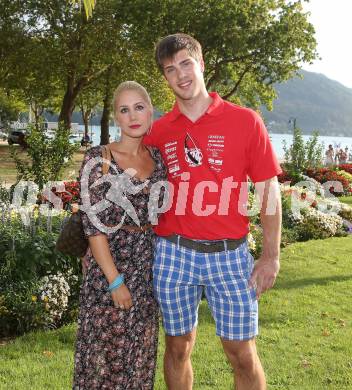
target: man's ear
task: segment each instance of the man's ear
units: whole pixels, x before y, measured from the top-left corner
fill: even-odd
[[[170,87],[170,85],[168,79],[166,77],[165,73],[163,72],[162,76],[163,74],[163,78],[167,85]]]
[[[203,74],[205,70],[205,66],[204,62],[203,57],[202,57],[199,62],[200,64],[201,70]]]

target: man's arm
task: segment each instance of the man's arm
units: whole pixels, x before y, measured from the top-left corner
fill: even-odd
[[[261,294],[274,285],[276,277],[279,271],[280,265],[279,259],[280,253],[281,227],[282,214],[281,209],[281,197],[279,185],[276,177],[264,181],[260,184],[262,190],[263,198],[260,215],[261,223],[263,231],[263,247],[261,255],[255,265],[249,282],[251,286],[256,287],[257,294],[257,298],[259,298]]]

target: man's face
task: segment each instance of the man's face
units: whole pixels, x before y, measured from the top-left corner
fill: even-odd
[[[177,98],[183,100],[191,100],[197,96],[205,87],[203,75],[204,67],[203,59],[199,62],[189,55],[188,50],[184,49],[176,53],[174,57],[169,59],[166,59],[163,64],[164,76]]]

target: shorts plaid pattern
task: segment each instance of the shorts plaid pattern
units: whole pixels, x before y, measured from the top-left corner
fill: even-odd
[[[258,334],[258,306],[255,289],[248,288],[248,282],[253,266],[253,258],[249,252],[246,241],[235,250],[211,253],[202,253],[172,243],[164,238],[160,237],[157,240],[156,256],[154,261],[153,274],[154,294],[159,303],[163,318],[163,323],[166,334],[175,336],[189,333],[198,323],[198,307],[204,290],[209,306],[216,324],[216,335],[228,340],[248,340]]]

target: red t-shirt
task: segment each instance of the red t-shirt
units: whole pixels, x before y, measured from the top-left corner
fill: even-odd
[[[159,223],[155,230],[158,235],[163,236],[177,234],[194,239],[214,240],[228,238],[233,239],[242,237],[248,233],[248,218],[245,213],[247,198],[247,185],[248,177],[254,182],[264,181],[278,175],[281,171],[264,124],[259,115],[254,111],[222,100],[217,93],[209,93],[213,100],[205,113],[194,123],[180,112],[177,103],[172,110],[153,124],[151,131],[144,139],[146,144],[158,147],[168,168],[168,180],[174,188],[171,209],[160,216]]]

